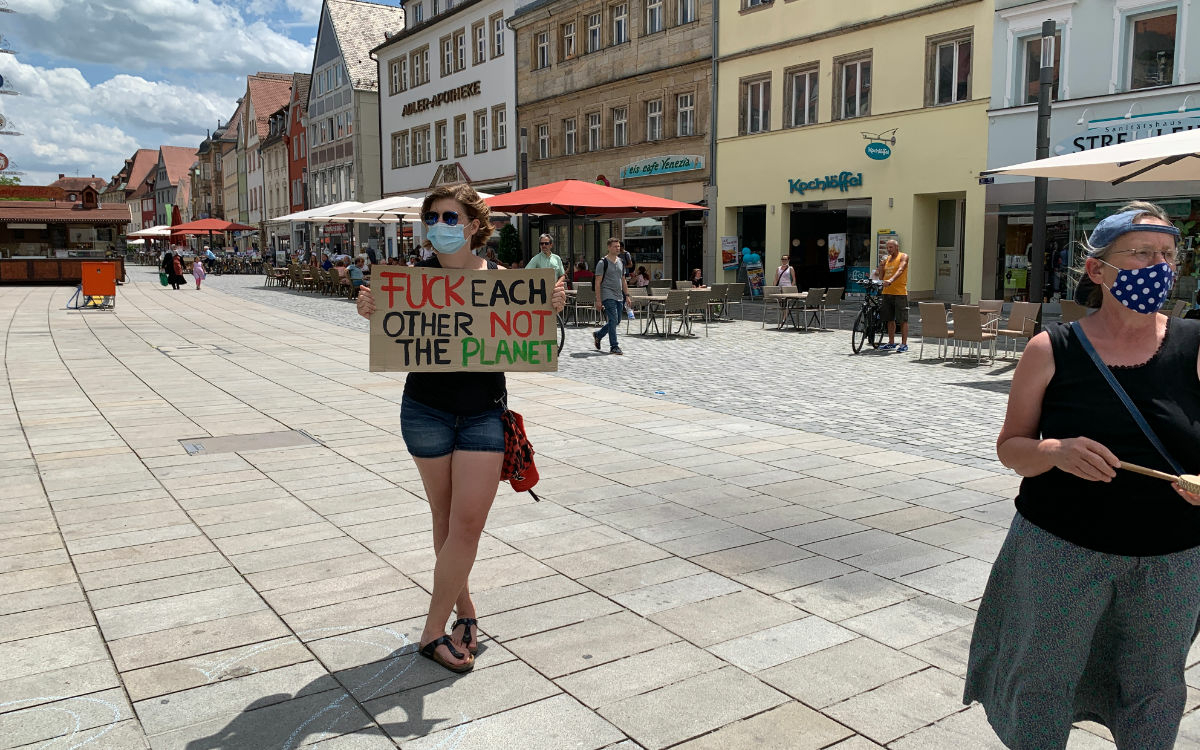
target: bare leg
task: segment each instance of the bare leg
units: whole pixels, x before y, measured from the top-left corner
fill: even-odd
[[[902,344],[907,346],[908,333],[909,329],[909,325],[908,321],[904,321],[901,325],[902,339]],[[894,329],[894,323],[890,325],[892,325]]]
[[[434,548],[435,554],[439,553],[446,539],[449,527],[452,490],[451,455],[431,459],[413,458],[420,474],[431,510]],[[446,647],[439,647],[440,654],[451,663],[460,664],[466,661],[454,659]],[[444,634],[444,619],[443,630],[435,634],[423,633],[420,640],[422,645]],[[462,597],[469,603],[465,585]]]
[[[435,546],[437,557],[430,608],[421,642],[426,643],[441,636],[453,608],[458,604],[460,616],[471,617],[475,614],[467,586],[468,577],[475,560],[479,539],[498,486],[503,454],[493,453],[457,451],[450,458],[450,480],[446,484],[451,492],[448,513],[440,509],[434,511]],[[425,472],[418,460],[418,465],[424,480]],[[441,502],[445,497],[442,493],[438,505],[445,509]],[[433,498],[436,492],[431,495],[431,508],[435,505]]]
[[[896,328],[896,324],[894,320],[892,320],[887,322],[887,328],[889,340],[888,344],[894,344],[894,339]]]

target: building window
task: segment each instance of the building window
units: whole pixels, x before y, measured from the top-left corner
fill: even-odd
[[[487,35],[486,28],[483,22],[479,22],[472,27],[474,43],[474,51],[473,64],[478,65],[486,61],[487,57]]]
[[[538,149],[539,159],[548,159],[550,154],[550,147],[549,126],[544,124],[538,126],[537,134],[538,140]]]
[[[663,0],[646,0],[646,17],[645,34],[651,34],[663,30]]]
[[[442,38],[441,43],[442,56],[441,63],[441,74],[444,78],[454,71],[454,54],[453,41],[452,37],[449,36]]]
[[[412,54],[410,59],[412,72],[412,85],[417,86],[428,82],[428,55],[429,51],[427,45],[421,49],[416,51]]]
[[[414,129],[414,150],[413,161],[418,164],[427,163],[432,160],[431,149],[430,127],[427,125],[419,129]]]
[[[617,45],[628,41],[628,3],[618,3],[612,7],[612,44]]]
[[[1133,17],[1129,22],[1130,73],[1129,90],[1168,85],[1174,83],[1174,64],[1177,28],[1177,11],[1173,9]]]
[[[814,66],[806,69],[787,71],[785,76],[787,112],[785,112],[785,120],[788,127],[797,127],[817,123],[818,81],[818,68]]]
[[[970,100],[972,52],[971,30],[956,32],[952,37],[944,36],[927,40],[926,106],[950,104]]]
[[[543,69],[549,67],[549,53],[548,32],[535,33],[534,42],[535,46],[534,63],[534,69]]]
[[[770,115],[770,76],[741,81],[741,89],[740,104],[740,134],[748,134],[769,131]]]
[[[663,103],[661,99],[651,100],[646,102],[646,137],[647,141],[655,141],[663,139]]]
[[[835,62],[837,92],[834,99],[835,119],[848,119],[870,115],[871,61],[870,57],[858,56]]]
[[[341,138],[345,136],[345,125],[347,118],[346,113],[340,113],[337,118],[337,128],[338,138]]]
[[[588,150],[592,152],[602,149],[601,140],[601,114],[598,112],[588,114]]]
[[[448,159],[448,125],[446,120],[435,123],[435,136],[437,160],[442,161]]]
[[[575,118],[568,118],[563,121],[563,125],[564,147],[563,151],[564,155],[572,155],[576,154],[577,122]]]
[[[491,27],[492,57],[494,58],[502,56],[504,52],[504,18],[502,12],[491,17]]]
[[[408,59],[403,57],[398,61],[399,73],[399,82],[401,90],[406,90],[408,87]]]
[[[696,11],[696,0],[678,0],[677,9],[677,23],[680,25],[690,23],[696,20],[697,16]]]
[[[455,135],[455,156],[461,158],[467,156],[467,130],[466,115],[461,115],[456,117],[454,121]]]
[[[400,68],[400,60],[392,60],[389,66],[390,89],[389,92],[392,95],[399,93],[402,89],[401,85]]]
[[[421,23],[423,20],[423,4],[419,2],[411,6],[411,19],[414,25]]]
[[[474,113],[475,123],[475,153],[481,153],[487,151],[488,132],[487,111],[481,110]]]
[[[455,56],[455,70],[458,71],[464,70],[466,66],[466,35],[464,30],[460,30],[454,34]]]
[[[679,94],[676,98],[677,137],[683,137],[695,135],[695,96],[693,93]]]
[[[493,146],[497,150],[506,148],[507,137],[506,118],[506,110],[505,105],[496,105],[492,110]]]
[[[393,153],[392,164],[393,169],[403,168],[409,166],[409,131],[402,131],[392,135],[392,149]]]
[[[742,5],[743,9],[752,8],[771,4],[774,0],[743,0]]]
[[[612,144],[615,148],[627,145],[627,128],[628,110],[625,106],[612,109],[613,117],[613,131]]]
[[[599,13],[591,13],[587,19],[587,47],[586,51],[590,53],[601,49],[601,33],[602,15]]]
[[[1022,56],[1024,69],[1021,76],[1023,91],[1019,97],[1022,104],[1038,103],[1040,86],[1041,44],[1041,36],[1035,35],[1023,39],[1024,52]],[[1050,95],[1052,101],[1057,101],[1059,97],[1059,77],[1061,54],[1061,32],[1056,32],[1054,39],[1054,50],[1053,73]]]
[[[560,59],[566,60],[574,57],[576,53],[576,28],[574,22],[569,22],[561,25]]]

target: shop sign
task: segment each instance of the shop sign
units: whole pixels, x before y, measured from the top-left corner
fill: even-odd
[[[415,100],[404,105],[401,116],[408,116],[450,102],[456,101],[481,94],[481,81],[476,81],[472,83],[462,85],[436,94],[432,96]]]
[[[870,268],[867,266],[853,266],[848,269],[848,275],[846,293],[865,293],[867,290],[866,283],[870,277]]]
[[[321,231],[327,234],[338,234],[345,233],[347,229],[347,225],[343,223],[328,223],[322,226]]]
[[[666,155],[666,156],[647,158],[625,165],[621,170],[621,178],[626,179],[702,169],[704,165],[703,157],[696,155]]]
[[[809,190],[816,190],[823,191],[831,189],[837,189],[844,193],[851,187],[861,187],[863,183],[862,173],[852,173],[848,171],[843,171],[838,174],[815,178],[810,180],[798,179],[788,179],[789,188],[790,192],[802,194]]]
[[[1128,118],[1113,118],[1088,122],[1087,129],[1059,142],[1054,148],[1054,154],[1058,155],[1083,151],[1171,133],[1200,128],[1200,111],[1193,110],[1183,113],[1164,113]]]
[[[880,142],[873,142],[867,144],[865,148],[866,155],[872,159],[877,160],[884,160],[890,157],[892,151],[888,144]]]
[[[739,267],[738,236],[721,236],[720,241],[721,246],[722,266],[723,270],[735,270]]]

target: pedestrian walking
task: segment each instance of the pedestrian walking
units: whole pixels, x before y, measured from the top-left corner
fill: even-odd
[[[539,253],[535,254],[526,265],[526,269],[541,268],[550,268],[554,269],[556,280],[565,275],[565,269],[561,257],[553,252],[553,238],[546,233],[539,236]]]
[[[1188,692],[1184,674],[1200,614],[1200,496],[1171,483],[1121,469],[1121,460],[1179,475],[1200,471],[1200,323],[1159,314],[1176,274],[1178,232],[1160,206],[1136,201],[1098,224],[1088,240],[1084,273],[1097,285],[1088,305],[1097,310],[1077,323],[1052,325],[1030,341],[1013,375],[1006,418],[996,444],[1000,461],[1023,476],[1011,527],[993,566],[978,612],[969,654],[964,703],[979,700],[1002,743],[1013,749],[1054,750],[1066,747],[1073,721],[1090,720],[1107,726],[1120,750],[1169,750],[1175,743]]]
[[[883,350],[897,348],[894,339],[897,326],[899,324],[902,340],[897,352],[903,353],[908,351],[907,341],[909,328],[908,321],[909,316],[907,290],[908,266],[908,255],[899,251],[899,243],[893,239],[886,242],[886,254],[879,259],[879,275],[883,282],[881,302],[881,317],[887,325],[889,342],[878,347]]]
[[[196,290],[200,290],[202,282],[207,276],[203,263],[200,257],[196,257],[192,266],[192,272],[196,288]]]
[[[167,274],[168,278],[168,282],[174,290],[179,290],[185,281],[183,274],[183,265],[180,257],[173,249],[166,251],[164,258],[164,270]]]
[[[471,671],[478,648],[478,614],[471,597],[468,579],[476,557],[480,537],[499,484],[505,447],[501,413],[507,397],[505,375],[497,372],[418,372],[407,375],[401,409],[401,435],[419,471],[431,510],[436,559],[430,607],[419,641],[419,653],[453,672]],[[471,270],[496,269],[495,265],[471,252],[484,244],[493,231],[487,203],[467,184],[438,185],[422,202],[421,216],[436,255],[417,264],[426,267]],[[369,286],[360,287],[357,311],[368,319],[376,307]],[[555,284],[552,303],[557,313],[566,305],[565,282],[561,279]],[[448,636],[445,631],[452,611],[458,615]]]
[[[611,354],[622,355],[617,338],[617,328],[626,304],[631,304],[624,266],[619,258],[622,245],[621,240],[615,237],[609,239],[606,246],[607,255],[598,261],[594,275],[598,279],[595,308],[605,313],[607,323],[593,334],[595,350],[600,350],[603,337],[607,333]]]

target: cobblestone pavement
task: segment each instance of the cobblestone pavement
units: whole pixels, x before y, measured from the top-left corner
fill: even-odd
[[[716,325],[707,339],[625,339],[626,358],[589,354],[586,330],[573,331],[561,373],[512,375],[509,388],[537,446],[543,503],[501,488],[471,577],[483,636],[475,672],[457,678],[412,653],[427,606],[434,562],[420,481],[398,434],[403,375],[367,372],[364,329],[346,302],[250,288],[248,279],[216,277],[203,291],[164,289],[136,268],[112,312],[66,312],[67,288],[0,288],[0,747],[186,750],[287,748],[600,750],[749,748],[925,749],[1000,748],[980,707],[960,704],[974,609],[1012,514],[1014,476],[986,458],[1003,399],[1006,365],[964,368],[894,355],[848,356],[842,333],[778,333],[747,323]],[[1179,747],[1200,748],[1200,694],[1191,689]],[[1087,724],[1072,732],[1071,750],[1114,747],[1105,729]],[[904,438],[874,446],[892,423]]]

